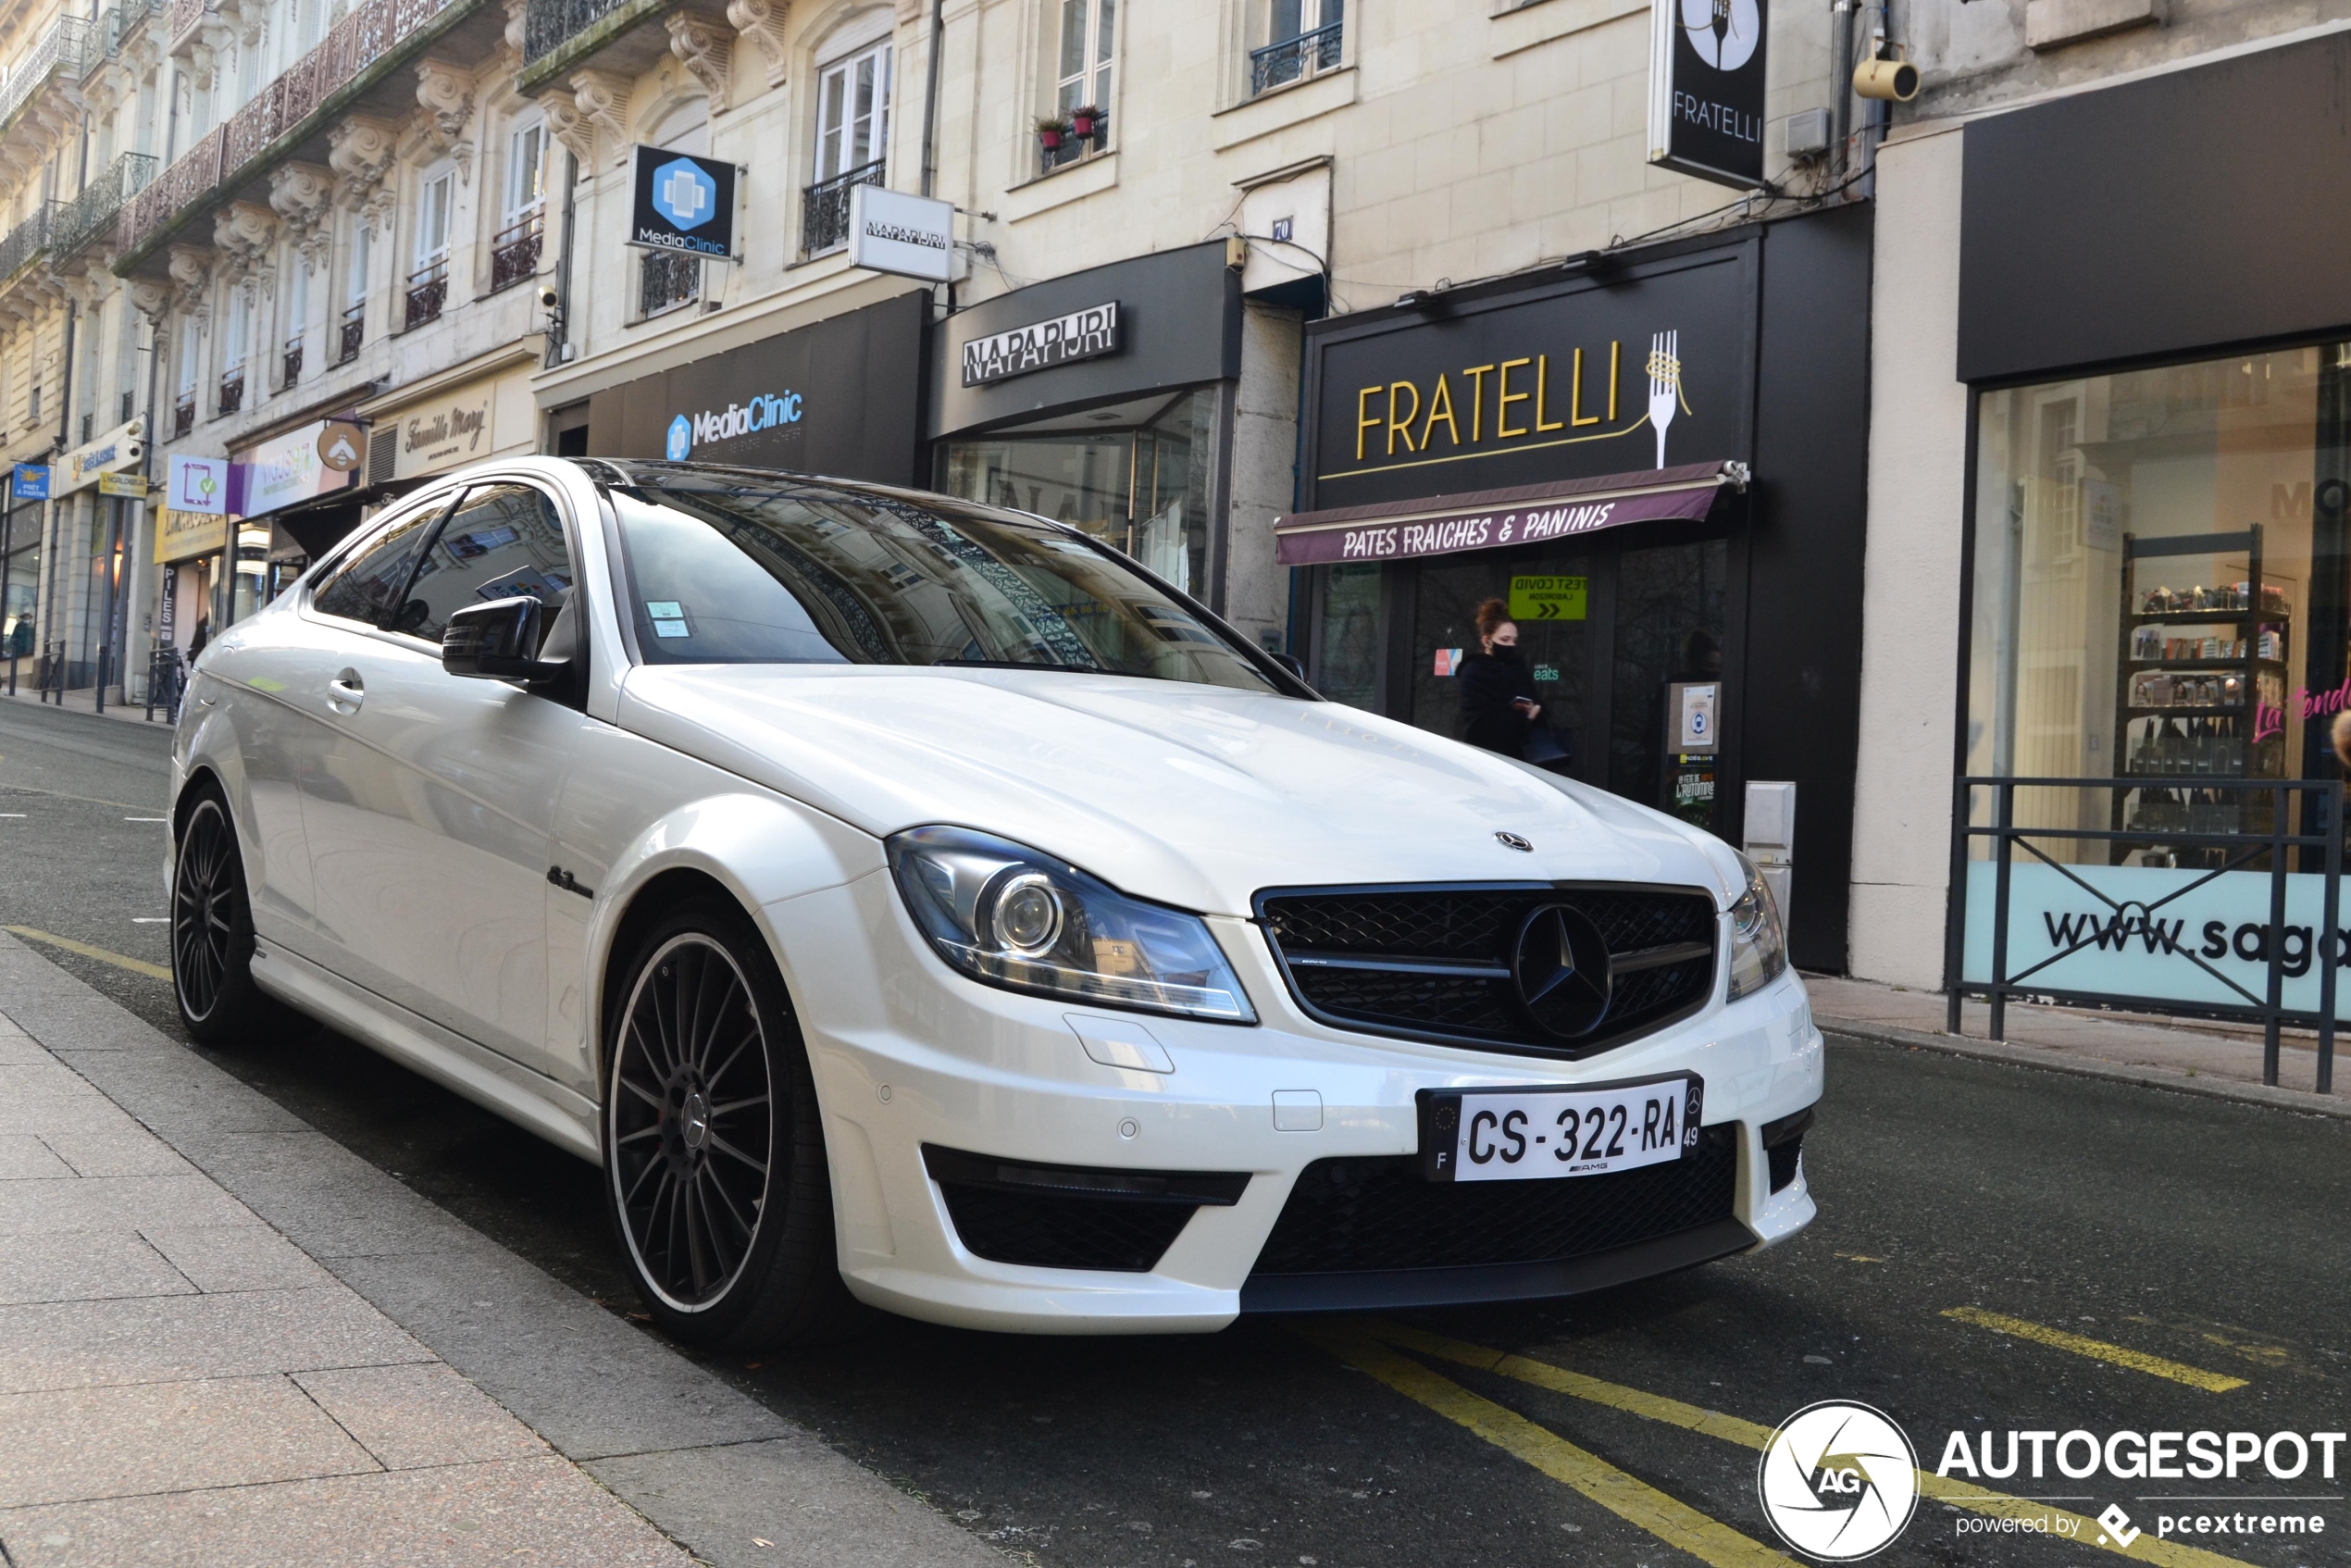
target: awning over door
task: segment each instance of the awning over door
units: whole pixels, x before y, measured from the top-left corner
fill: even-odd
[[[1702,518],[1724,488],[1744,492],[1750,477],[1746,464],[1723,460],[1560,482],[1287,515],[1275,519],[1276,564],[1285,566],[1408,558],[1535,543],[1644,521]]]

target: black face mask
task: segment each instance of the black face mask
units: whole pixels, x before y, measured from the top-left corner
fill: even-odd
[[[1514,644],[1497,644],[1490,646],[1491,656],[1509,663],[1517,663],[1520,658],[1520,649]]]

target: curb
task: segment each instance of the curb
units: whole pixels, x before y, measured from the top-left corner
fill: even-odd
[[[1953,1036],[1817,1014],[1814,1021],[1824,1034],[1856,1043],[1899,1049],[1915,1049],[2010,1065],[2350,1121],[2351,1099],[2226,1079],[2190,1077],[2166,1070],[2082,1057],[2050,1049]]]

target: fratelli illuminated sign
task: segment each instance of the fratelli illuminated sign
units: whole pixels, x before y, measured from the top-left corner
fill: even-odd
[[[737,168],[734,164],[640,145],[632,149],[632,212],[627,244],[723,258],[733,255]]]
[[[1119,345],[1119,305],[1113,301],[966,342],[962,350],[961,383],[968,388],[1115,352]]]
[[[1648,119],[1648,162],[1740,189],[1762,189],[1768,0],[1652,0],[1652,31]]]
[[[724,410],[676,415],[666,428],[665,454],[670,461],[686,461],[697,446],[709,442],[729,441],[799,423],[802,416],[803,397],[789,390],[780,394],[763,394],[753,397],[747,404],[730,403]]]

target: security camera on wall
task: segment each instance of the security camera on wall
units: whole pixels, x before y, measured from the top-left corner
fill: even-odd
[[[557,290],[551,284],[543,284],[538,290],[537,298],[542,309],[551,312],[556,311],[560,304],[560,296]]]

